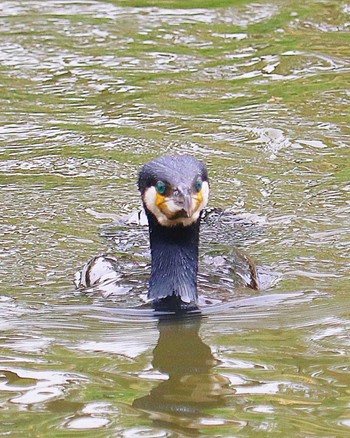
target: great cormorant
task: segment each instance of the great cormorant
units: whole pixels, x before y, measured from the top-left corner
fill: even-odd
[[[151,273],[149,283],[148,297],[155,309],[168,310],[179,312],[198,309],[198,302],[197,283],[199,235],[201,218],[203,211],[207,205],[209,196],[209,183],[206,165],[194,157],[183,155],[157,157],[145,164],[139,173],[138,186],[148,222],[151,254]],[[101,256],[93,259],[85,266],[77,282],[78,287],[89,287],[107,280],[117,279],[119,275],[117,266],[118,260],[112,256]],[[248,267],[249,279],[246,285],[257,289],[256,270],[249,258],[245,257],[244,261]]]
[[[208,173],[205,163],[189,156],[164,156],[155,159],[144,165],[139,174],[138,185],[149,225],[149,231],[152,265],[148,296],[157,308],[162,307],[184,310],[191,308],[196,308],[198,299],[197,286],[199,234],[201,213],[208,203],[209,191]]]

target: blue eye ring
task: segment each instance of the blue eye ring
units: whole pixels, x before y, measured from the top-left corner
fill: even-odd
[[[196,183],[195,184],[195,185],[197,192],[201,191],[202,187],[202,181],[201,179],[197,179]]]
[[[164,182],[162,181],[158,181],[156,185],[156,189],[157,191],[160,195],[164,195],[166,191],[166,186]]]

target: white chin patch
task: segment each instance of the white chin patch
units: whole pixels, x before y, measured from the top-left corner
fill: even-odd
[[[160,225],[169,227],[179,225],[188,226],[194,223],[198,220],[200,213],[206,206],[208,202],[209,194],[209,186],[208,182],[204,181],[202,185],[202,201],[197,207],[192,216],[188,218],[186,217],[182,217],[174,219],[169,219],[167,215],[159,209],[156,204],[157,194],[156,188],[152,186],[152,187],[147,188],[143,196],[143,200],[148,210],[155,216],[157,220]],[[174,203],[170,198],[167,202],[167,207],[168,211],[174,214],[179,210]],[[194,198],[192,202],[194,207],[196,206],[196,199]]]

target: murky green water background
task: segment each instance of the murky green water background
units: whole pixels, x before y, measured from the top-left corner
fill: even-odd
[[[165,437],[206,436],[250,436],[337,437],[350,435],[350,340],[349,336],[350,164],[349,144],[350,4],[343,0],[305,1],[97,1],[23,1],[0,2],[0,200],[1,208],[0,309],[1,313],[0,436]],[[101,234],[101,228],[121,214],[129,212],[140,205],[135,180],[140,165],[153,156],[171,152],[190,153],[208,162],[212,186],[211,206],[229,208],[258,222],[263,231],[241,240],[238,245],[258,261],[278,273],[279,281],[257,298],[251,291],[239,292],[239,300],[249,300],[226,312],[209,315],[201,320],[174,323],[108,313],[114,304],[76,293],[72,285],[73,274],[89,257],[114,249]]]

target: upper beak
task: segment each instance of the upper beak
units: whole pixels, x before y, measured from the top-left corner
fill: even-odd
[[[177,193],[174,193],[174,201],[177,206],[183,211],[185,217],[189,218],[191,217],[193,213],[192,202],[192,195],[190,191],[188,190],[178,190]]]
[[[189,193],[184,196],[184,208],[183,208],[188,218],[190,218],[191,217],[193,213],[192,204],[192,197],[191,193]]]

